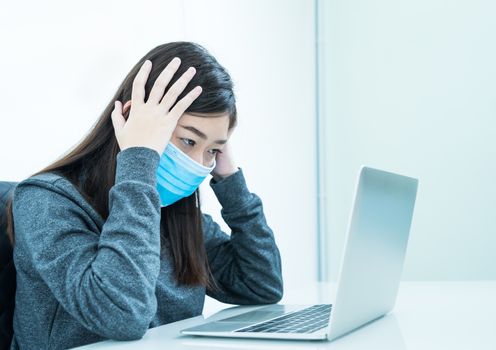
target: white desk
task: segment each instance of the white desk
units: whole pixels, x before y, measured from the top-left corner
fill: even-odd
[[[496,281],[482,282],[402,282],[395,309],[386,316],[335,341],[291,341],[211,338],[183,336],[178,333],[181,329],[195,325],[203,320],[204,316],[189,319],[150,329],[141,340],[128,342],[106,341],[89,345],[78,349],[262,349],[390,349],[398,350],[409,349],[447,349],[451,350],[462,349],[496,349]],[[299,290],[287,290],[281,303],[301,304],[306,303],[332,302],[333,286],[328,284],[317,284],[311,288],[303,288]],[[204,315],[208,316],[215,312],[231,305],[222,304],[212,300],[207,300]],[[248,308],[239,308],[222,311],[221,317],[234,315]]]

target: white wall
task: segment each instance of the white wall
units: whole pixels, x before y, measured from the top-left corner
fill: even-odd
[[[323,81],[324,85],[321,98],[326,120],[326,157],[329,241],[329,251],[332,279],[336,278],[357,172],[362,163],[399,172],[420,178],[419,191],[403,279],[452,280],[496,278],[496,223],[494,219],[496,207],[496,164],[496,89],[495,2],[476,0],[361,1],[357,0],[320,1],[322,26]]]
[[[234,80],[239,112],[239,125],[232,138],[236,159],[244,171],[249,188],[262,198],[268,223],[273,229],[282,254],[286,287],[316,280],[315,246],[316,242],[315,161],[314,14],[313,4],[304,0],[280,1],[202,1],[198,0],[172,1],[71,1],[11,2],[2,6],[0,17],[2,83],[0,87],[1,118],[0,161],[0,180],[19,181],[52,162],[77,143],[95,122],[128,71],[144,54],[157,45],[170,41],[185,40],[196,41],[205,46],[228,70]],[[219,213],[220,207],[209,187],[202,185],[203,209],[211,214],[229,232]]]

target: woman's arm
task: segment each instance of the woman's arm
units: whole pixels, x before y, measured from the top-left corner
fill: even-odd
[[[223,232],[210,215],[204,214],[203,219],[206,246],[210,267],[215,278],[221,289],[220,291],[207,291],[207,294],[223,302],[237,304],[262,304],[278,302],[282,298],[283,290],[280,255],[274,239],[273,233],[267,224],[264,216],[262,202],[258,196],[247,189],[241,167],[236,173],[219,181],[211,180],[210,184],[222,206],[221,215],[232,231],[230,236]]]
[[[15,189],[13,207],[17,254],[22,261],[34,267],[62,307],[87,329],[106,338],[127,340],[141,338],[148,328],[151,320],[156,313],[157,303],[155,295],[155,286],[160,266],[159,254],[160,246],[160,199],[155,187],[159,153],[147,147],[133,147],[121,151],[117,156],[115,184],[109,192],[109,216],[103,225],[100,234],[88,212],[88,207],[82,208],[77,197],[63,188],[62,178],[51,181],[33,178],[21,182]]]

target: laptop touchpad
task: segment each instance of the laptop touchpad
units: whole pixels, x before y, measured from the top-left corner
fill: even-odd
[[[274,318],[282,315],[288,312],[281,308],[280,310],[256,310],[245,313],[235,316],[219,320],[216,322],[246,322],[253,323],[262,321]]]

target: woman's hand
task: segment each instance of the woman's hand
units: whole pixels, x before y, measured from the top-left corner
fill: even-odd
[[[180,59],[175,57],[166,67],[157,78],[153,86],[147,101],[144,103],[145,93],[145,85],[152,67],[151,61],[147,60],[142,65],[133,82],[130,114],[126,121],[123,114],[121,101],[115,101],[115,106],[111,116],[117,140],[121,150],[135,146],[143,146],[156,150],[161,156],[170,139],[180,117],[200,94],[202,90],[199,85],[194,88],[171,109],[177,98],[185,88],[196,72],[195,68],[191,67],[172,85],[164,96],[164,92],[180,64]]]
[[[232,150],[230,146],[228,141],[224,146],[221,153],[217,153],[216,158],[216,165],[214,169],[211,173],[215,181],[219,181],[224,178],[233,174],[239,170],[233,158]]]

